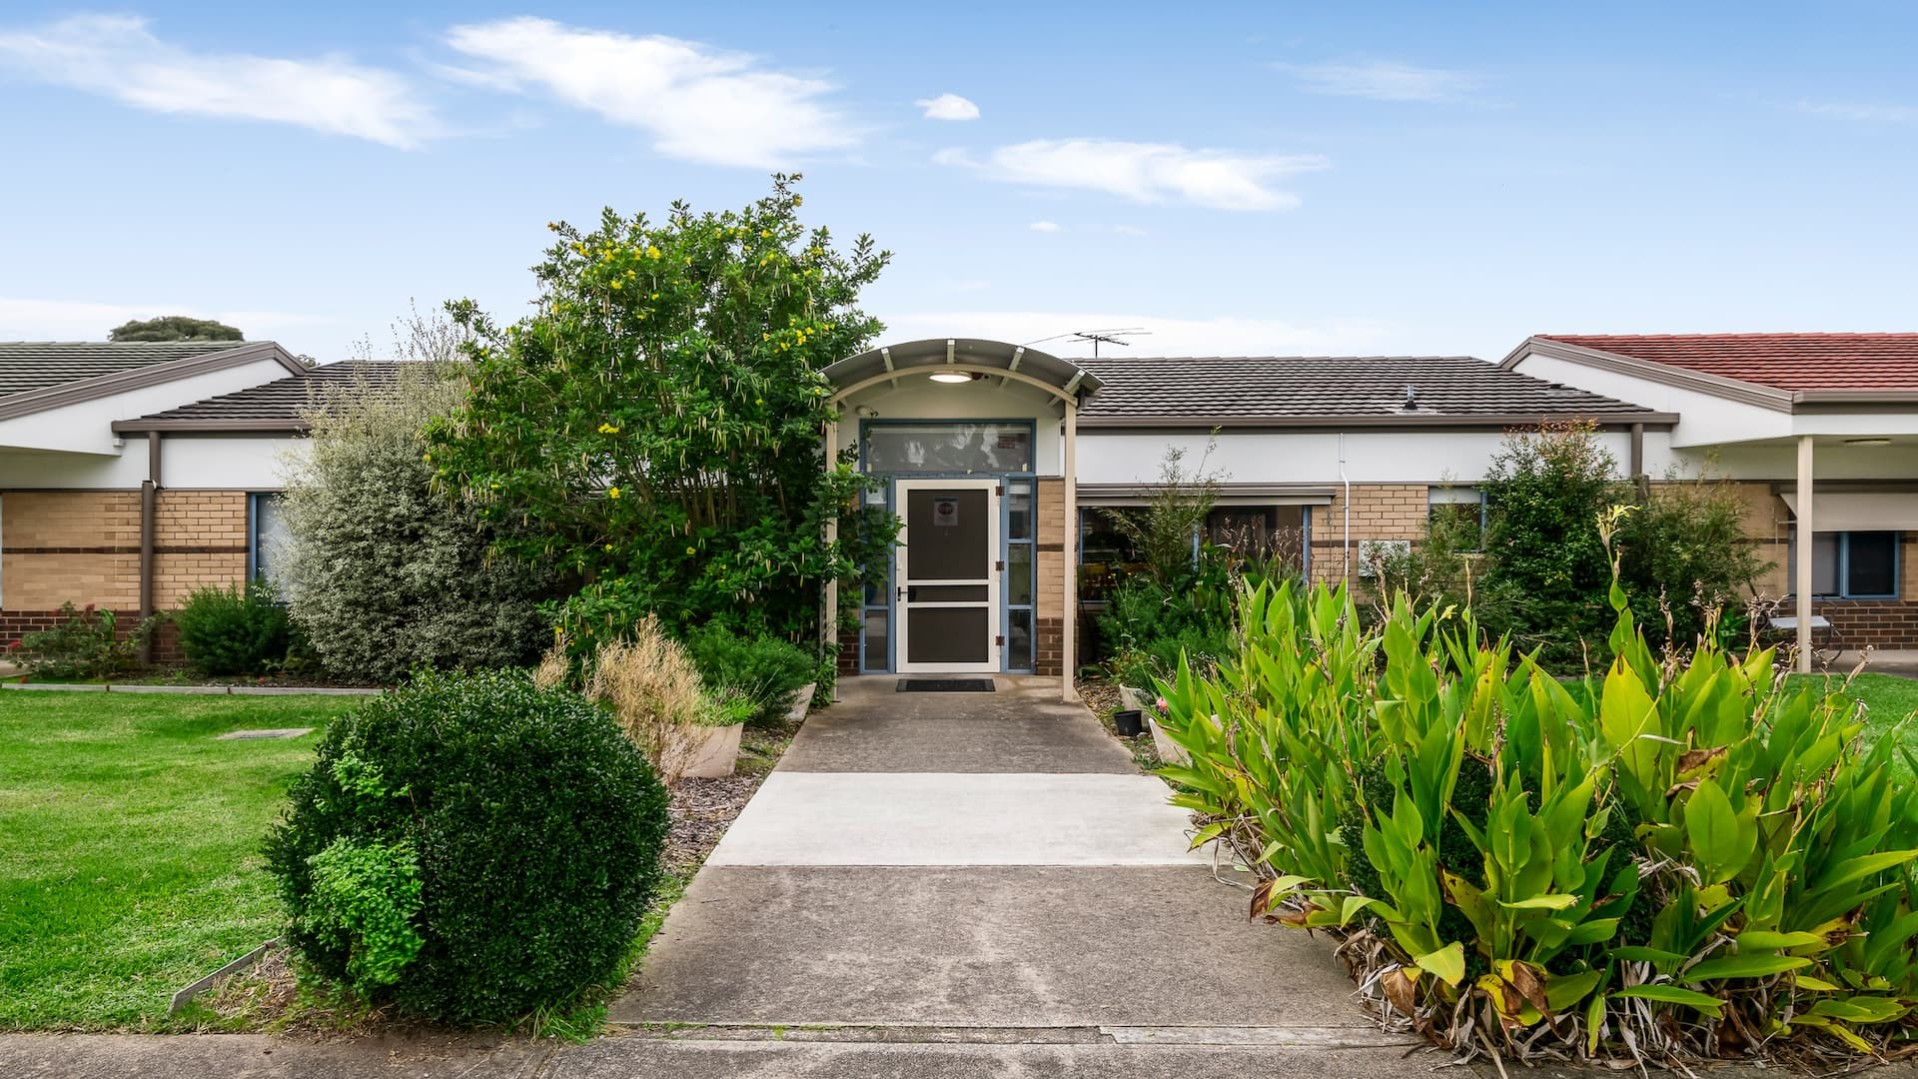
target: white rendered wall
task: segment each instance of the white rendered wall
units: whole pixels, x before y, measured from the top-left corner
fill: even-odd
[[[142,436],[136,443],[130,441],[127,452],[117,455],[76,454],[0,448],[0,490],[125,489],[138,488],[147,475],[147,449]]]
[[[1005,420],[1028,421],[1034,424],[1034,465],[1037,475],[1060,476],[1063,459],[1062,403],[1044,391],[1015,382],[1002,387],[997,379],[986,379],[960,385],[934,384],[923,372],[901,376],[899,389],[883,383],[858,394],[843,405],[838,449],[855,446],[860,420]],[[1085,451],[1081,449],[1081,473],[1083,477]]]
[[[291,456],[304,457],[310,446],[308,439],[228,436],[168,435],[163,443],[162,486],[174,489],[216,489],[258,491],[277,490],[284,486],[285,471]]]
[[[1168,448],[1184,448],[1184,467],[1196,468],[1201,460],[1225,482],[1331,485],[1340,482],[1340,435],[1332,432],[1220,432],[1208,457],[1208,433],[1137,433],[1121,429],[1081,427],[1079,478],[1081,483],[1149,483],[1157,481]],[[1482,479],[1506,437],[1494,431],[1449,431],[1441,428],[1391,432],[1362,429],[1344,435],[1345,478],[1353,483],[1472,484]],[[1629,468],[1630,436],[1625,432],[1603,432],[1599,440],[1616,458],[1621,476]],[[1652,457],[1648,431],[1647,457]]]
[[[258,361],[7,420],[0,422],[0,446],[97,454],[115,454],[121,452],[110,426],[115,421],[132,419],[263,384],[289,375],[288,369],[270,358]],[[145,454],[144,444],[137,452]]]

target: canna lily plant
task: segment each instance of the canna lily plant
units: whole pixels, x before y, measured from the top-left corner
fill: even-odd
[[[1191,757],[1161,771],[1202,821],[1194,845],[1220,839],[1260,875],[1250,913],[1274,923],[1333,932],[1370,997],[1384,1013],[1469,1056],[1654,1060],[1896,1052],[1918,1049],[1918,793],[1894,780],[1904,724],[1865,747],[1856,706],[1840,693],[1778,680],[1771,649],[1732,655],[1706,640],[1685,659],[1660,662],[1645,643],[1615,576],[1608,600],[1617,616],[1605,673],[1567,684],[1480,630],[1468,611],[1421,609],[1401,595],[1367,628],[1346,588],[1258,584],[1241,597],[1238,655],[1205,678],[1185,665],[1162,687],[1165,730]]]

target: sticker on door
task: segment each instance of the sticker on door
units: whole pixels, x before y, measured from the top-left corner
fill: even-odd
[[[955,498],[940,498],[934,500],[933,508],[932,523],[935,527],[954,527],[958,526],[959,508],[959,500]]]

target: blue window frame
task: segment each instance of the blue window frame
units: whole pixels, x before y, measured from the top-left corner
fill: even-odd
[[[282,495],[278,492],[257,492],[248,496],[247,565],[247,582],[263,578],[278,586],[282,584],[279,561],[287,537],[281,507]]]
[[[1812,584],[1813,595],[1835,599],[1878,600],[1899,598],[1902,567],[1902,533],[1893,531],[1814,532]],[[1791,586],[1795,595],[1797,586],[1796,540],[1794,536],[1790,559]]]
[[[1006,643],[1001,649],[1001,669],[1009,673],[1033,671],[1033,639],[1036,634],[1036,549],[1037,479],[1035,472],[996,472],[984,468],[967,471],[873,470],[868,433],[873,429],[946,427],[970,433],[993,427],[1020,437],[986,447],[992,451],[1013,454],[1005,459],[1032,466],[1038,451],[1036,421],[1029,419],[962,418],[958,419],[861,419],[858,434],[859,467],[861,471],[887,480],[881,490],[869,493],[867,505],[883,505],[896,515],[893,479],[988,478],[1000,479],[1001,544],[997,556],[1004,566],[999,617]],[[886,673],[895,669],[896,588],[893,561],[889,558],[882,580],[868,581],[862,599],[859,639],[859,670],[863,673]],[[1015,491],[1021,483],[1030,494],[1025,538],[1013,539]],[[1022,564],[1031,575],[1031,585],[1021,593],[1026,602],[1013,603],[1013,575]]]

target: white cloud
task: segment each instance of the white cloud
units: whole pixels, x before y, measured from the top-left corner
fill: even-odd
[[[1097,139],[1037,140],[1000,147],[979,163],[961,150],[943,150],[934,156],[937,163],[973,167],[994,180],[1042,186],[1097,190],[1139,202],[1153,203],[1175,198],[1202,206],[1230,210],[1271,210],[1296,208],[1299,198],[1272,185],[1284,177],[1329,167],[1325,159],[1315,155],[1259,155],[1204,149],[1189,149],[1181,145]]]
[[[1062,226],[1055,222],[1048,220],[1039,220],[1031,223],[1029,227],[1031,231],[1043,233],[1055,233],[1061,231]]]
[[[41,299],[0,296],[0,340],[105,340],[109,330],[128,321],[170,315],[211,318],[240,328],[250,340],[276,339],[297,350],[297,341],[280,336],[330,324],[330,319],[318,316],[274,311],[210,310],[191,305],[168,303],[121,303]]]
[[[408,81],[393,72],[361,66],[339,56],[297,60],[241,54],[197,53],[166,43],[149,31],[147,20],[136,16],[78,15],[31,29],[0,29],[0,70],[10,69],[41,80],[104,95],[148,111],[275,121],[409,149],[438,131],[437,121]]]
[[[950,121],[968,121],[980,118],[980,111],[977,105],[968,99],[952,93],[944,93],[934,98],[916,100],[914,104],[924,109],[923,117],[927,119]]]
[[[1363,61],[1347,63],[1326,63],[1311,65],[1281,64],[1279,68],[1297,77],[1308,92],[1325,95],[1359,97],[1385,101],[1444,101],[1464,96],[1477,86],[1478,80],[1468,73],[1387,61]]]
[[[1102,347],[1102,355],[1227,355],[1336,354],[1375,351],[1387,333],[1379,324],[1363,320],[1345,320],[1310,326],[1271,319],[1228,317],[1204,319],[1162,317],[1128,313],[959,310],[881,315],[887,326],[885,338],[900,341],[936,337],[966,336],[1020,343],[1037,341],[1071,331],[1113,326],[1140,327],[1151,333],[1129,339],[1134,343],[1124,348]],[[1065,356],[1090,355],[1091,345],[1068,338],[1049,341],[1036,347]]]
[[[1918,123],[1918,107],[1908,106],[1852,103],[1819,103],[1800,101],[1795,106],[1798,111],[1811,114],[1837,117],[1843,119],[1871,123]]]
[[[824,80],[764,69],[757,57],[660,35],[642,37],[568,26],[543,18],[520,17],[452,28],[447,40],[455,50],[491,66],[468,77],[515,89],[539,88],[565,103],[651,134],[659,153],[696,162],[774,169],[802,157],[853,146],[860,136],[823,98],[835,88]]]

